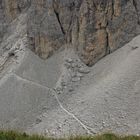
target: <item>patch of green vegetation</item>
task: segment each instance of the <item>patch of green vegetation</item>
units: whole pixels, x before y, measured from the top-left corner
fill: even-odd
[[[106,134],[95,136],[79,136],[75,137],[63,138],[58,139],[54,138],[48,138],[41,136],[34,135],[30,136],[25,133],[19,133],[11,131],[6,131],[8,132],[4,131],[5,132],[1,131],[0,132],[0,140],[140,140],[140,137],[138,136],[124,136],[126,137],[119,136],[112,134]]]

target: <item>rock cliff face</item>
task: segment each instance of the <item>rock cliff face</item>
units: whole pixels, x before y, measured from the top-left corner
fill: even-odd
[[[26,12],[28,13],[27,24],[27,33],[29,44],[29,48],[33,50],[37,54],[41,57],[45,59],[51,55],[57,50],[65,44],[70,44],[75,50],[84,63],[90,66],[106,55],[113,51],[122,46],[129,41],[135,36],[140,33],[140,0],[0,0],[0,35],[1,41],[6,29],[10,22],[17,18],[20,13]]]
[[[31,3],[27,0],[0,0],[0,44],[3,40],[3,38],[5,34],[6,33],[10,35],[9,32],[11,32],[7,29],[10,28],[10,23],[19,16],[19,14],[25,11],[25,9],[29,8],[29,7]]]

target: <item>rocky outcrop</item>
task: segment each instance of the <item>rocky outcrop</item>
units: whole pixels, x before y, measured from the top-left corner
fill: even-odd
[[[2,40],[6,32],[7,34],[7,31],[9,35],[11,35],[10,32],[12,29],[9,30],[7,29],[11,27],[9,27],[11,22],[16,19],[19,15],[20,14],[30,7],[30,0],[0,0],[0,44],[2,41],[4,40]]]
[[[29,0],[5,0],[5,4],[4,2],[5,6],[5,11],[6,17],[10,19],[11,20],[15,19],[17,16],[19,14],[29,7],[31,3],[30,2]]]
[[[7,1],[1,0],[0,4],[3,9],[4,13],[9,20],[13,20],[17,17],[19,13],[28,11],[27,29],[27,33],[29,42],[29,47],[37,54],[41,57],[45,59],[51,55],[57,50],[65,44],[71,44],[77,53],[84,63],[90,66],[106,55],[113,51],[122,46],[129,41],[135,36],[140,33],[140,0],[5,0]]]

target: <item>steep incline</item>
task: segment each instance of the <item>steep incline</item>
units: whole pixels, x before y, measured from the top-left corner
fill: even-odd
[[[60,103],[53,110],[47,112],[45,116],[42,115],[42,122],[36,125],[30,129],[30,132],[38,132],[48,134],[61,136],[65,134],[81,134],[87,133],[92,134],[108,131],[115,132],[121,134],[139,134],[140,130],[140,114],[139,110],[140,106],[140,57],[140,35],[128,44],[114,53],[108,56],[103,59],[90,69],[91,72],[82,78],[82,80],[76,90],[69,92],[65,91],[57,95]],[[71,83],[69,82],[66,88]],[[74,84],[77,85],[77,82]]]

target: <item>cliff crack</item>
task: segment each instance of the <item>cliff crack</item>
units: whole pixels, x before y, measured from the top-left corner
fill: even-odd
[[[106,34],[106,54],[110,54],[111,52],[110,48],[109,39],[108,26],[108,22],[105,28]]]
[[[136,14],[137,12],[138,24],[140,25],[139,12],[137,5],[138,5],[137,2],[137,0],[133,0],[133,4],[135,8]]]
[[[61,22],[60,19],[59,13],[58,13],[55,9],[54,12],[56,16],[58,22],[60,26],[61,30],[64,35],[66,34]]]

